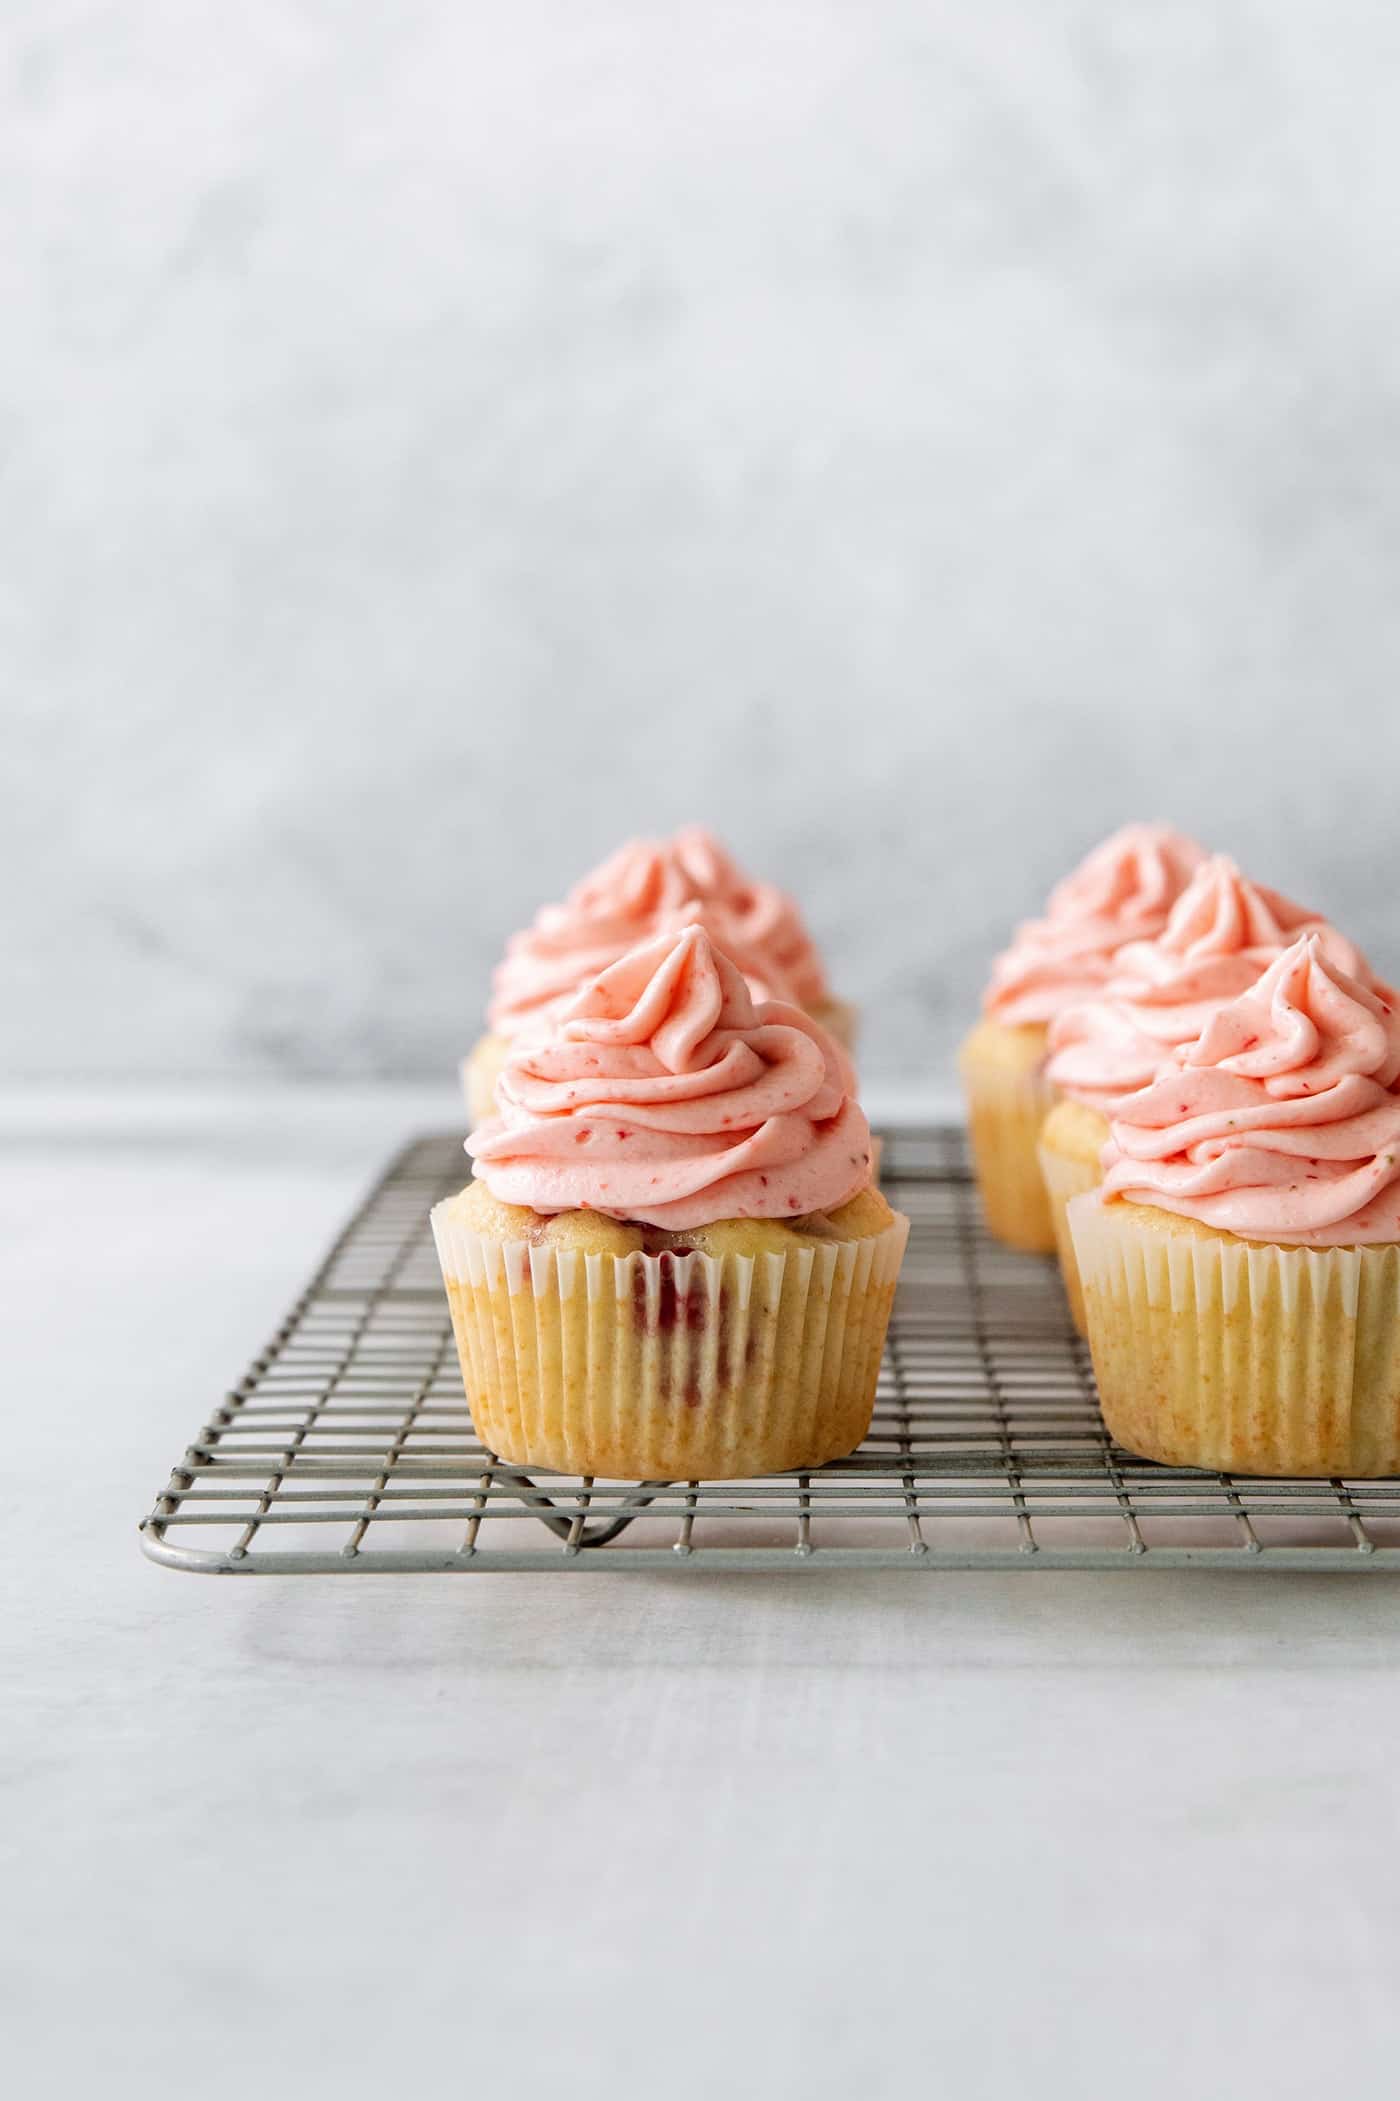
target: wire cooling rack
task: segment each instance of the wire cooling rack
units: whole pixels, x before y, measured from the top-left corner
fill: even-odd
[[[1054,1261],[1006,1252],[983,1233],[958,1130],[886,1130],[882,1181],[913,1223],[868,1439],[852,1457],[811,1472],[721,1482],[623,1483],[519,1471],[484,1450],[472,1431],[428,1223],[428,1208],[467,1177],[460,1137],[434,1134],[411,1143],[391,1162],[269,1344],[198,1432],[142,1526],[145,1552],[169,1568],[219,1574],[691,1569],[796,1570],[870,1566],[897,1570],[1212,1567],[1373,1571],[1400,1566],[1400,1482],[1276,1481],[1197,1472],[1143,1463],[1111,1444],[1099,1415],[1086,1350],[1073,1331]]]

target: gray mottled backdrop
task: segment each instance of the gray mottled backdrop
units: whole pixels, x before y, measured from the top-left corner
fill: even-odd
[[[4,10],[0,125],[0,674],[6,682],[3,1065],[11,1074],[420,1073],[443,1069],[473,1031],[488,967],[505,932],[627,831],[704,815],[802,896],[845,989],[868,1002],[867,1068],[879,1078],[939,1077],[992,947],[1072,856],[1125,814],[1170,814],[1343,921],[1400,968],[1391,901],[1400,862],[1400,537],[1399,11],[1387,0],[977,0],[396,2],[15,0]]]

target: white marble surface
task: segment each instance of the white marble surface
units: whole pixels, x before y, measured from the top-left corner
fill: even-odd
[[[540,1578],[203,1581],[162,1572],[140,1557],[135,1524],[209,1398],[259,1343],[382,1152],[410,1126],[451,1116],[450,1095],[299,1090],[256,1095],[0,1097],[0,1213],[6,1280],[5,1700],[0,1932],[8,2075],[21,2095],[192,2093],[213,2098],[459,2091],[520,2101],[632,2091],[808,2097],[1182,2095],[1382,2090],[1400,2038],[1397,1728],[1400,1724],[1400,1593],[1387,1581],[1292,1577]]]
[[[1390,0],[848,0],[338,0],[12,0],[0,13],[0,584],[8,737],[0,884],[26,904],[7,931],[0,1072],[22,1076],[438,1072],[464,1047],[502,936],[626,831],[705,816],[800,893],[846,990],[868,1005],[867,1070],[920,1081],[943,1067],[993,947],[1078,851],[1127,814],[1174,816],[1346,926],[1400,972],[1391,920],[1400,747],[1400,485],[1390,466],[1400,405],[1398,12]]]

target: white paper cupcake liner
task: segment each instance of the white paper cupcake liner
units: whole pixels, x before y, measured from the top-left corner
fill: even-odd
[[[1087,1334],[1082,1290],[1073,1239],[1069,1228],[1067,1211],[1071,1198],[1097,1189],[1102,1175],[1096,1164],[1074,1159],[1041,1145],[1038,1149],[1039,1162],[1049,1202],[1063,1281],[1075,1327],[1081,1335]]]
[[[1400,1245],[1313,1249],[1264,1245],[1210,1233],[1167,1230],[1143,1207],[1102,1202],[1096,1192],[1071,1199],[1068,1218],[1082,1282],[1090,1343],[1105,1419],[1120,1444],[1146,1457],[1243,1473],[1372,1477],[1400,1472]]]
[[[1053,1252],[1056,1243],[1050,1205],[1039,1162],[1038,1141],[1044,1121],[1059,1098],[1056,1090],[1038,1073],[1020,1073],[963,1062],[962,1076],[968,1111],[969,1135],[979,1191],[988,1230],[1003,1242],[1024,1252]]]
[[[854,1449],[868,1429],[886,1326],[909,1227],[902,1215],[884,1233],[860,1240],[820,1241],[787,1254],[709,1256],[700,1253],[617,1256],[494,1240],[461,1226],[448,1203],[434,1209],[433,1226],[474,1423],[486,1448],[517,1464],[622,1479],[720,1478],[816,1465]]]

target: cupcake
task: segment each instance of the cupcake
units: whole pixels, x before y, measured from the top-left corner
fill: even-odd
[[[1218,1010],[1249,988],[1292,942],[1305,932],[1316,931],[1328,958],[1372,987],[1375,981],[1361,952],[1317,915],[1244,877],[1231,859],[1217,855],[1200,865],[1157,940],[1130,942],[1113,957],[1112,974],[1095,1000],[1064,1010],[1050,1025],[1046,1077],[1058,1097],[1041,1130],[1039,1152],[1065,1283],[1076,1326],[1085,1333],[1083,1307],[1066,1210],[1070,1197],[1097,1186],[1110,1119],[1120,1101],[1151,1083],[1176,1047],[1195,1041]]]
[[[866,1434],[907,1225],[872,1187],[869,1133],[844,1051],[796,1004],[755,1001],[740,969],[699,924],[652,936],[595,976],[549,1024],[516,1040],[496,1088],[497,1113],[467,1138],[477,1177],[432,1215],[473,1422],[488,1450],[517,1465],[625,1479],[728,1477],[815,1465],[850,1452]]]
[[[1050,893],[1044,918],[1021,925],[1010,948],[996,959],[984,1001],[983,1018],[963,1043],[959,1061],[967,1102],[973,1159],[987,1226],[998,1239],[1025,1252],[1052,1252],[1055,1246],[1054,1227],[1037,1154],[1038,1133],[1056,1097],[1046,1074],[1049,1024],[1068,1007],[1093,995],[1107,983],[1116,951],[1128,942],[1155,939],[1203,855],[1195,843],[1163,825],[1129,825],[1110,837]]]
[[[756,1000],[798,1005],[849,1050],[854,1046],[855,1009],[832,996],[824,966],[794,901],[774,885],[748,878],[704,827],[689,825],[668,838],[631,840],[573,887],[562,904],[544,906],[527,929],[511,937],[494,977],[487,1030],[462,1069],[472,1119],[483,1120],[493,1112],[495,1086],[515,1037],[550,1024],[580,989],[639,942],[689,923],[699,924],[742,971]]]
[[[1375,1476],[1400,1471],[1400,1020],[1394,995],[1370,987],[1332,961],[1322,937],[1309,932],[1287,949],[1249,990],[1220,1010],[1149,1086],[1116,1104],[1101,1189],[1071,1199],[1069,1213],[1104,1416],[1117,1442],[1148,1459],[1257,1475]]]

